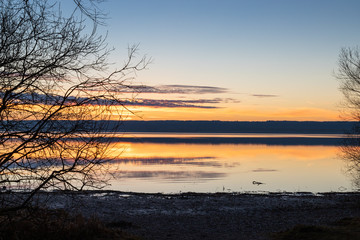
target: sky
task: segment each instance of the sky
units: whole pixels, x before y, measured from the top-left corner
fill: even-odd
[[[278,120],[321,121],[346,120],[342,114],[342,96],[335,76],[340,49],[344,47],[356,47],[360,42],[360,13],[360,1],[355,0],[210,0],[107,0],[98,5],[106,15],[106,25],[101,27],[100,32],[108,31],[107,41],[110,46],[115,48],[110,58],[113,66],[120,67],[126,58],[127,46],[139,43],[139,57],[145,54],[153,59],[146,70],[137,73],[136,79],[131,82],[140,92],[128,107],[136,113],[129,118],[139,120],[197,120],[252,121]]]

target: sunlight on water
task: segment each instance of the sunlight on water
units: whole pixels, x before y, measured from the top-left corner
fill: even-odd
[[[131,143],[117,142],[112,145],[113,154],[121,154],[119,159],[114,164],[114,173],[116,177],[111,183],[110,189],[125,191],[156,192],[183,192],[194,191],[198,192],[247,191],[269,191],[273,192],[284,191],[304,191],[317,192],[340,191],[352,191],[351,181],[345,173],[345,164],[338,156],[340,149],[336,146],[291,146],[269,145],[233,144],[215,144],[159,143]],[[264,183],[259,185],[253,183],[253,181]]]
[[[347,173],[347,163],[339,157],[341,152],[340,147],[335,144],[342,137],[338,135],[270,134],[182,134],[154,133],[120,134],[106,133],[99,143],[104,149],[102,157],[106,160],[110,160],[105,167],[112,177],[108,189],[124,191],[177,193],[182,192],[221,192],[225,191],[244,192],[252,191],[263,192],[297,192],[302,191],[309,192],[354,191],[351,177]],[[66,140],[68,144],[77,149],[77,145],[81,146],[84,141],[75,137]],[[48,159],[56,159],[59,153],[51,149],[45,152]],[[75,153],[70,149],[65,161],[71,164],[71,158]],[[102,179],[108,179],[109,175],[103,177],[103,172],[96,172],[96,176]],[[40,160],[46,156],[36,156]],[[245,139],[245,142],[238,142],[239,139]],[[8,151],[4,147],[0,151]],[[198,141],[193,139],[203,139]],[[94,152],[100,150],[96,148]]]

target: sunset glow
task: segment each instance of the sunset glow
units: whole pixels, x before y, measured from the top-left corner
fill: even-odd
[[[136,120],[140,119],[147,120],[211,120],[234,121],[255,121],[278,120],[310,121],[336,121],[343,120],[339,112],[335,110],[331,110],[311,108],[302,108],[296,109],[286,108],[278,109],[246,108],[231,108],[209,109],[198,109],[194,110],[193,108],[158,108],[143,107],[139,108],[132,108],[136,116],[129,115],[128,119],[132,119]]]
[[[324,191],[337,190],[341,188],[352,189],[344,173],[345,169],[344,162],[337,158],[340,149],[335,146],[277,146],[242,144],[168,144],[146,143],[129,143],[119,142],[111,146],[115,154],[119,148],[122,153],[118,161],[111,166],[112,171],[118,178],[112,182],[112,189],[129,189],[144,192],[167,192],[190,191],[205,192],[224,191],[223,186],[232,191],[259,191],[263,190],[270,191]],[[267,183],[263,186],[254,186],[251,180],[257,180]]]
[[[285,1],[281,0],[269,1],[242,1],[227,0],[221,3],[212,0],[186,1],[169,1],[161,0],[151,1],[141,0],[139,1],[105,1],[100,5],[108,17],[106,28],[99,30],[106,32],[109,45],[115,48],[110,57],[110,61],[114,63],[108,69],[118,69],[127,57],[127,46],[139,43],[138,58],[145,55],[154,59],[147,69],[138,73],[134,79],[130,78],[125,84],[134,88],[124,88],[124,105],[134,111],[135,115],[125,113],[124,119],[143,120],[217,120],[246,121],[291,120],[337,121],[343,119],[340,113],[342,98],[339,88],[339,83],[335,76],[340,48],[358,46],[360,34],[355,30],[360,19],[356,11],[360,6],[358,1],[350,0],[345,4],[341,1]]]
[[[0,0],[0,219],[0,239],[156,239],[160,240],[195,239],[327,239],[329,235],[339,239],[358,239],[360,180],[360,0],[60,0]]]
[[[121,63],[126,56],[126,46],[130,43],[139,43],[139,58],[143,53],[154,59],[145,71],[140,72],[133,81],[126,83],[135,87],[132,101],[125,100],[124,104],[137,114],[126,115],[125,119],[142,120],[208,120],[255,121],[278,120],[297,120],[332,121],[343,120],[340,114],[342,98],[339,88],[339,83],[335,77],[339,52],[342,47],[359,45],[360,33],[355,31],[360,18],[356,11],[360,5],[358,1],[350,0],[345,4],[341,1],[261,1],[238,1],[228,0],[224,2],[202,0],[198,1],[139,1],[105,1],[102,6],[108,14],[108,39],[110,44],[116,48],[111,57],[114,62]],[[124,95],[130,93],[132,89],[126,89]],[[130,11],[123,11],[119,9],[133,9]]]
[[[342,98],[339,88],[339,84],[334,75],[336,71],[339,52],[342,47],[359,45],[360,33],[353,31],[360,20],[356,10],[360,3],[356,1],[348,1],[347,5],[339,1],[271,1],[236,1],[228,0],[221,4],[217,1],[149,1],[138,2],[128,1],[106,1],[102,5],[109,14],[109,26],[108,41],[116,48],[111,57],[115,62],[123,62],[126,44],[140,42],[139,56],[145,54],[153,58],[153,62],[129,84],[135,86],[132,103],[127,101],[123,103],[137,114],[132,116],[128,115],[124,119],[143,120],[208,120],[241,121],[291,120],[308,121],[334,121],[343,120],[340,114]],[[118,9],[133,9],[133,11],[123,11],[118,15]],[[128,23],[118,27],[123,22]]]

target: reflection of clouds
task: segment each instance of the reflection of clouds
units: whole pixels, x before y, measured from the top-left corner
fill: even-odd
[[[258,168],[251,171],[254,172],[276,172],[279,170],[273,169],[266,169],[262,168]]]
[[[137,165],[139,164],[144,165],[188,165],[201,166],[218,167],[222,167],[223,165],[222,163],[215,161],[216,157],[191,157],[185,158],[165,157],[155,157],[151,158],[126,158],[113,160],[110,162],[117,163],[121,163]],[[225,167],[235,167],[233,166],[228,166],[228,165]]]
[[[184,181],[186,178],[186,181],[193,179],[212,179],[225,177],[227,175],[224,173],[216,172],[194,171],[119,171],[114,174],[116,178],[151,178],[170,179],[174,181]]]

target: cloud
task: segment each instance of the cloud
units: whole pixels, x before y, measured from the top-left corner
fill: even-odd
[[[205,86],[183,85],[160,85],[156,86],[138,85],[133,85],[120,90],[120,92],[129,92],[129,93],[133,92],[146,93],[167,94],[216,94],[227,93],[228,89],[224,88],[209,86]]]
[[[275,172],[279,170],[274,169],[267,169],[259,168],[257,169],[252,170],[252,172]]]
[[[230,101],[230,99],[225,99],[219,98],[209,99],[187,100],[178,100],[156,99],[147,99],[140,98],[129,101],[127,101],[123,102],[123,105],[140,106],[162,107],[173,108],[185,107],[188,108],[205,108],[209,109],[220,108],[216,106],[213,105],[216,104],[222,103],[226,102],[226,103]],[[203,104],[212,104],[210,105],[201,105]],[[232,99],[231,100],[235,102],[237,101],[233,99]]]
[[[280,97],[278,95],[268,94],[251,94],[251,96],[261,98],[265,98]]]
[[[180,100],[150,99],[135,99],[135,100],[124,102],[124,105],[141,106],[161,107],[174,108],[184,107],[191,108],[219,108],[215,106],[210,106],[198,105],[201,104],[215,104],[220,103],[220,100],[216,99],[209,99],[189,100]]]
[[[201,86],[181,85],[163,85],[159,87],[162,88],[166,89],[170,92],[174,93],[191,94],[206,94],[210,93],[214,94],[225,93],[229,91],[225,88],[216,87],[208,86]]]
[[[84,97],[77,97],[71,96],[64,99],[64,97],[56,95],[47,95],[34,93],[30,94],[25,94],[19,95],[18,102],[25,104],[42,104],[46,105],[75,104],[82,103],[80,104],[90,105],[97,106],[95,105],[104,106],[108,105],[117,106],[144,106],[157,107],[178,108],[182,107],[191,108],[205,108],[209,109],[220,108],[217,106],[213,106],[216,104],[233,102],[238,103],[237,99],[227,98],[200,99],[192,100],[186,100],[164,99],[147,99],[143,98],[127,99],[123,99],[119,101],[115,100],[107,99],[92,99]],[[0,97],[4,94],[0,93]]]
[[[241,101],[236,99],[230,98],[227,98],[223,99],[223,102],[226,103],[240,103]]]

